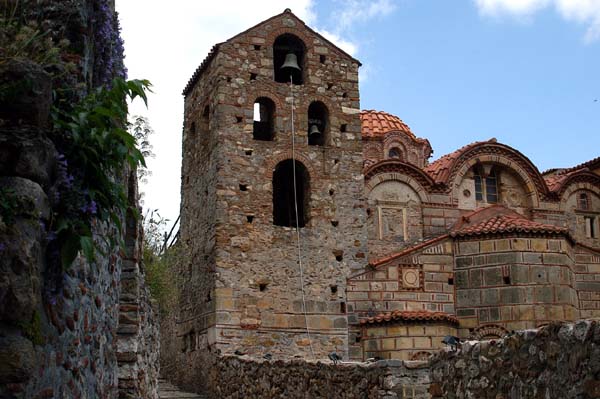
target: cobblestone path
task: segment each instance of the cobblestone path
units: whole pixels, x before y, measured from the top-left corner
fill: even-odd
[[[192,393],[182,392],[175,386],[165,380],[161,379],[159,382],[159,398],[162,399],[208,399],[208,397],[204,395]]]

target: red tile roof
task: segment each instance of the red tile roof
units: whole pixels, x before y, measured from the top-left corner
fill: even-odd
[[[425,167],[424,171],[432,177],[436,183],[443,183],[447,181],[453,164],[462,154],[475,147],[483,143],[495,143],[497,139],[493,138],[487,141],[475,142],[464,146],[453,152],[445,155],[436,160]]]
[[[515,212],[500,205],[496,205],[475,211],[469,215],[463,217],[453,228],[450,235],[454,237],[481,236],[491,234],[518,233],[568,234],[568,228],[545,224],[530,220]]]
[[[369,263],[370,266],[376,267],[383,264],[400,257],[406,256],[411,253],[418,250],[425,248],[429,246],[445,239],[449,237],[448,233],[443,235],[429,239],[423,242],[417,244],[398,252],[386,256],[371,260]]]
[[[414,133],[410,130],[409,126],[402,121],[399,117],[382,111],[370,110],[364,110],[360,112],[362,138],[368,138],[381,137],[392,131],[399,131],[404,133],[414,141],[420,143],[426,142],[427,140],[421,138],[417,138]]]
[[[381,313],[376,316],[359,320],[361,325],[384,323],[399,321],[412,322],[423,322],[438,321],[447,322],[453,324],[458,324],[458,318],[443,312],[419,311],[403,311],[397,310],[391,312]]]
[[[553,175],[549,175],[543,176],[543,177],[550,191],[554,192],[559,190],[564,182],[568,179],[569,175],[570,174],[551,174]]]

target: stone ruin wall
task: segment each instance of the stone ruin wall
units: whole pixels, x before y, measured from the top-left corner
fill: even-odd
[[[124,219],[126,248],[123,254],[106,246],[101,237],[119,234],[115,226],[95,224],[94,241],[107,255],[97,254],[95,262],[89,263],[81,256],[60,276],[51,276],[46,255],[46,229],[51,213],[49,197],[57,178],[59,155],[54,144],[49,138],[49,111],[51,104],[52,78],[36,64],[25,61],[10,64],[3,72],[15,79],[29,79],[32,86],[8,106],[2,105],[4,123],[0,128],[0,186],[13,191],[21,206],[14,216],[14,222],[2,221],[0,230],[0,392],[2,398],[44,398],[67,397],[108,398],[156,398],[158,373],[158,323],[145,286],[143,266],[140,262],[141,235],[139,223],[131,218]],[[98,77],[108,74],[95,66],[94,49],[106,46],[94,36],[92,17],[99,6],[114,11],[114,4],[72,0],[59,5],[48,2],[31,6],[24,2],[26,12],[43,16],[46,26],[81,46],[76,56],[80,74],[67,84],[80,84],[77,89],[85,91]],[[122,177],[122,184],[128,188],[131,205],[137,205],[137,186],[135,172]],[[57,277],[61,280],[57,286],[53,283]]]
[[[443,352],[433,358],[430,363],[431,371],[431,383],[430,392],[433,398],[459,399],[464,398],[596,398],[600,397],[600,325],[597,321],[583,320],[575,323],[554,322],[540,329],[519,331],[502,339],[486,341],[470,341],[462,345],[462,349],[459,353]]]
[[[451,399],[468,398],[544,398],[584,399],[600,397],[600,322],[592,320],[582,320],[575,323],[554,322],[539,329],[516,331],[501,339],[464,342],[458,351],[441,350],[429,362],[390,360],[371,363],[345,363],[337,366],[330,363],[314,363],[301,360],[253,360],[235,356],[225,356],[213,367],[206,392],[213,398],[329,398],[418,399],[441,398]]]
[[[215,373],[210,382],[210,398],[250,398],[254,399],[273,398],[350,399],[360,398],[379,399],[430,399],[428,391],[430,381],[429,370],[425,362],[382,361],[371,364],[348,363],[340,365],[335,365],[318,362],[314,363],[301,360],[277,361],[254,361],[232,356],[224,356],[215,367]]]

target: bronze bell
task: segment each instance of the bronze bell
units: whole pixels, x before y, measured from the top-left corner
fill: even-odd
[[[318,126],[313,124],[310,129],[309,132],[309,138],[314,139],[316,139],[321,136],[321,132],[319,131]]]
[[[294,53],[289,52],[286,56],[284,63],[281,67],[280,69],[289,68],[295,69],[299,71],[302,69],[298,66],[297,57]]]

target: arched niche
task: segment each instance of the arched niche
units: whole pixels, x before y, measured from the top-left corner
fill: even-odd
[[[596,187],[587,183],[580,182],[570,185],[563,195],[561,202],[561,207],[564,211],[566,219],[567,226],[577,241],[590,244],[595,246],[600,237],[600,190]]]
[[[419,193],[406,183],[398,180],[386,180],[377,184],[369,190],[367,197],[368,201],[367,222],[369,239],[397,243],[412,242],[423,238],[422,203]]]
[[[278,226],[291,227],[303,227],[308,223],[309,217],[310,183],[310,176],[308,170],[303,163],[297,160],[287,159],[278,163],[273,172],[273,179],[272,183],[273,191],[273,224]]]
[[[457,199],[459,209],[472,210],[493,204],[501,204],[522,214],[527,216],[533,208],[539,206],[539,194],[533,181],[529,174],[515,163],[501,156],[483,156],[464,163],[454,178],[453,185],[453,197]],[[488,186],[494,189],[487,190]]]

